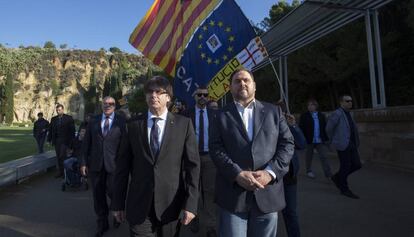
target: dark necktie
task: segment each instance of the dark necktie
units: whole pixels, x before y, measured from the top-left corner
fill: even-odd
[[[204,152],[204,110],[201,110],[200,108],[199,113],[199,152]]]
[[[106,116],[105,119],[103,130],[103,135],[104,137],[108,134],[109,130],[109,116]]]
[[[150,147],[154,157],[157,157],[160,147],[159,140],[159,128],[157,124],[158,120],[160,120],[160,118],[152,118],[153,122],[153,124],[150,133]]]

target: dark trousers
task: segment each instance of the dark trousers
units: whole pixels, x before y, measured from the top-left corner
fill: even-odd
[[[349,190],[347,179],[350,174],[361,168],[361,163],[358,151],[355,145],[351,143],[350,143],[348,147],[343,151],[337,151],[340,162],[340,166],[339,170],[336,174],[337,179],[339,183],[340,188],[341,192]]]
[[[57,138],[55,144],[55,149],[57,161],[57,168],[59,173],[62,174],[63,174],[63,162],[66,158],[67,156],[66,154],[67,150],[70,146],[66,144],[65,143],[63,139],[61,139]]]
[[[43,149],[46,137],[46,135],[44,134],[40,135],[39,135],[35,137],[37,143],[38,153],[43,153],[44,151]]]
[[[288,236],[289,237],[300,237],[300,229],[298,217],[297,206],[297,185],[295,184],[284,184],[284,188],[285,196],[286,206],[282,211],[283,216]]]
[[[93,191],[94,208],[97,218],[97,222],[98,228],[102,228],[108,225],[108,220],[109,210],[108,206],[107,197],[112,198],[113,174],[107,172],[103,169],[99,172],[89,172],[89,176],[91,183]]]
[[[178,220],[167,223],[162,223],[156,218],[154,205],[152,203],[150,212],[148,216],[143,223],[137,224],[130,224],[130,236],[133,237],[178,237],[180,228],[181,225]]]

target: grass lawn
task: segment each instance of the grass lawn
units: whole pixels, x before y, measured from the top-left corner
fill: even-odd
[[[0,163],[16,159],[35,154],[37,153],[37,147],[36,142],[32,134],[32,127],[0,127]],[[46,143],[44,147],[45,151],[53,148]]]

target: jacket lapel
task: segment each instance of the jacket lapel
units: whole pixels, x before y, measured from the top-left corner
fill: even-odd
[[[253,134],[254,132],[253,139],[254,140],[261,128],[263,123],[265,111],[263,104],[256,100],[256,104],[254,109],[254,113],[253,120],[254,127]]]
[[[164,132],[162,139],[162,140],[159,153],[157,158],[154,162],[158,162],[159,159],[165,156],[165,154],[168,149],[168,144],[171,142],[168,142],[172,139],[173,131],[175,124],[175,117],[172,113],[168,112],[167,117],[167,119],[165,123]]]
[[[143,146],[143,150],[148,154],[143,156],[152,164],[154,164],[155,159],[154,156],[151,151],[148,140],[147,122],[148,118],[147,116],[143,116],[143,119],[140,121],[139,122],[138,126],[140,131],[141,132],[136,134],[141,137],[142,144],[138,144]]]
[[[229,109],[226,113],[226,114],[233,122],[239,130],[242,136],[248,141],[249,141],[248,135],[238,111],[235,104],[233,103],[229,105]]]

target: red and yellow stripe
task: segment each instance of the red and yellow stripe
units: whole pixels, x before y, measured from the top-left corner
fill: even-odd
[[[136,48],[157,65],[164,69],[170,75],[174,76],[175,72],[175,67],[193,33],[201,23],[214,9],[221,1],[219,0],[183,0],[155,0],[153,4],[131,35],[129,42]]]

